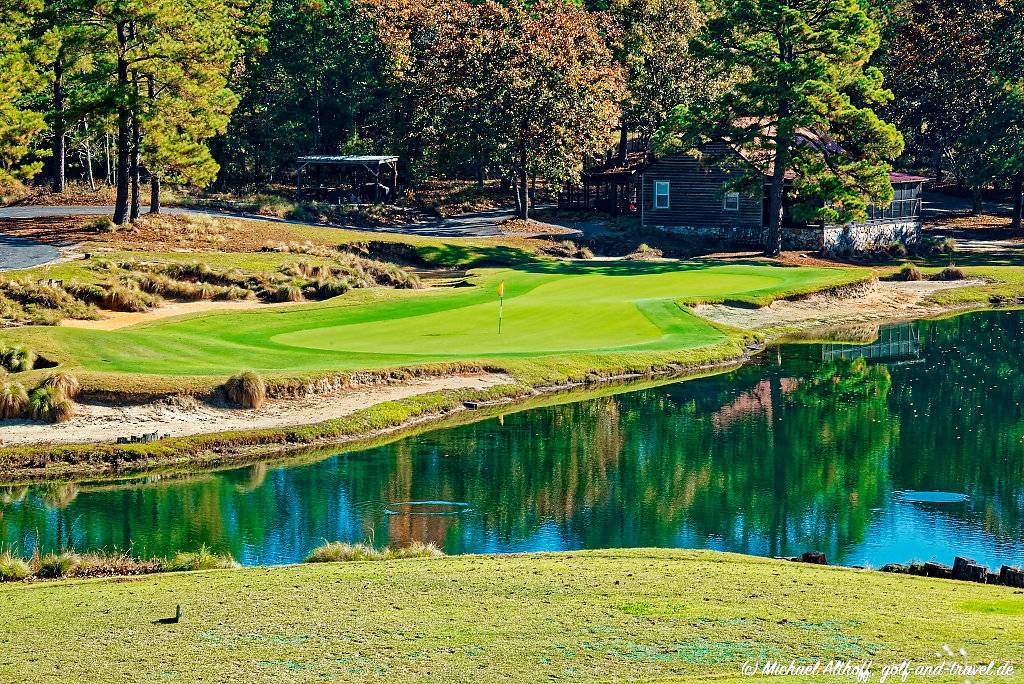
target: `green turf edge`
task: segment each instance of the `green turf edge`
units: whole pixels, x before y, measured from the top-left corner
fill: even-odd
[[[627,549],[614,550],[335,563],[164,574],[141,577],[0,585],[0,632],[6,636],[5,657],[0,659],[2,681],[67,682],[68,672],[93,684],[161,679],[183,682],[318,681],[322,680],[412,682],[651,681],[740,680],[742,664],[767,659],[874,661],[874,682],[884,665],[899,662],[934,663],[943,645],[967,649],[969,663],[1023,663],[1024,643],[1011,636],[1024,630],[1020,596],[1010,588],[804,564],[709,551]],[[180,604],[184,610],[181,624],[159,624]],[[853,678],[799,678],[799,681],[849,681]],[[926,681],[964,681],[940,676]]]

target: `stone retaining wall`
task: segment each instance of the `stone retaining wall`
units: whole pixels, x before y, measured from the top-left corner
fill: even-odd
[[[921,225],[919,221],[877,222],[820,228],[786,228],[783,232],[783,245],[785,249],[804,250],[813,250],[829,253],[864,251],[886,247],[897,242],[908,245],[915,244],[920,240]],[[657,226],[651,228],[678,235],[684,235],[711,242],[718,241],[728,245],[743,246],[762,246],[767,239],[767,229],[746,227],[694,226]]]

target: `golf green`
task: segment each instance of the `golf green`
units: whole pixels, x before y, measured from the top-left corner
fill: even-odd
[[[3,334],[6,341],[24,341],[72,366],[93,371],[171,376],[228,375],[246,367],[261,372],[291,373],[378,368],[440,362],[534,358],[582,353],[672,351],[698,348],[726,341],[729,334],[687,311],[685,303],[734,300],[763,305],[778,297],[812,291],[865,277],[860,270],[786,267],[761,264],[726,264],[711,261],[663,262],[568,262],[540,260],[510,269],[477,269],[471,272],[472,286],[415,290],[374,289],[354,292],[330,301],[304,306],[270,307],[256,311],[206,314],[158,321],[112,332],[66,328],[26,328]],[[498,283],[506,283],[500,334]]]

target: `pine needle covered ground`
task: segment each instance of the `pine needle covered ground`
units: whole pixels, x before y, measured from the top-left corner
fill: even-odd
[[[357,562],[160,575],[127,580],[92,580],[0,586],[0,681],[69,682],[298,682],[331,681],[431,682],[644,681],[740,681],[744,662],[768,659],[874,661],[872,681],[878,682],[884,665],[908,659],[916,663],[935,663],[943,645],[966,649],[969,662],[1009,661],[1024,668],[1024,597],[1009,588],[807,565],[709,552],[657,550],[619,550],[552,555],[484,556]],[[780,678],[780,681],[856,681],[852,678]],[[181,623],[159,624],[181,604]],[[929,677],[911,681],[964,681],[960,678]],[[991,681],[1020,681],[1012,675]]]

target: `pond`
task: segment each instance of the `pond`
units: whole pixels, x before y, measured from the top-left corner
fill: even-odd
[[[705,548],[773,556],[823,550],[831,562],[855,565],[932,559],[949,563],[957,553],[990,565],[1024,563],[1024,313],[989,312],[883,328],[876,343],[868,345],[788,345],[770,350],[748,366],[716,376],[518,412],[404,438],[383,446],[276,465],[258,464],[226,471],[115,482],[0,488],[0,545],[26,554],[35,549],[131,549],[137,555],[165,555],[206,544],[251,565],[295,562],[324,540],[371,541],[377,545],[433,541],[450,553],[489,553],[642,546]]]

